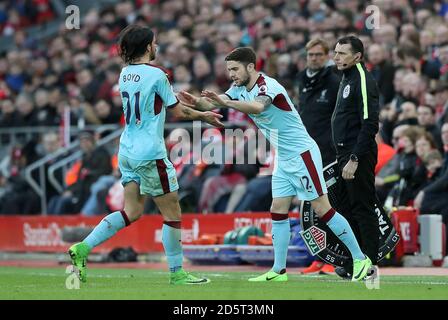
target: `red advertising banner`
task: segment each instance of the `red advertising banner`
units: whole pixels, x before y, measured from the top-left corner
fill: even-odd
[[[103,217],[68,216],[64,217],[46,216],[0,216],[0,251],[31,252],[65,252],[71,244],[62,241],[62,232],[65,227],[94,227]],[[240,213],[238,214],[184,214],[182,220],[182,240],[184,244],[190,244],[204,234],[223,234],[236,228],[251,225],[257,226],[265,232],[271,232],[271,219],[269,213]],[[114,237],[96,248],[93,252],[109,252],[112,248],[132,246],[134,250],[140,253],[159,251],[163,251],[162,240],[162,226],[163,218],[159,215],[145,215],[139,220],[121,231]]]

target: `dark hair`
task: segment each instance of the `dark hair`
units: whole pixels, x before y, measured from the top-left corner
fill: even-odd
[[[415,142],[419,141],[418,140],[423,138],[423,139],[427,140],[430,144],[431,148],[433,149],[437,148],[434,137],[433,136],[430,132],[424,131],[423,130],[417,137]]]
[[[364,46],[361,40],[358,38],[354,36],[346,36],[341,38],[336,42],[339,44],[350,44],[351,46],[351,52],[354,54],[360,52],[361,54],[361,60],[364,56]]]
[[[121,67],[120,66],[116,64],[113,64],[109,66],[106,70],[108,72],[120,73],[121,69]]]
[[[431,114],[434,115],[435,115],[436,111],[434,108],[429,105],[425,104],[421,104],[417,106],[417,110],[420,107],[424,107],[430,109]]]
[[[78,139],[81,139],[86,138],[93,141],[94,139],[94,135],[92,131],[88,130],[83,130],[78,133]]]
[[[246,66],[251,63],[256,64],[256,56],[255,52],[252,48],[248,47],[238,47],[231,52],[225,57],[225,61],[236,61],[241,63]]]
[[[150,28],[137,25],[130,25],[122,30],[119,36],[119,54],[125,63],[129,63],[145,54],[147,50],[147,46],[152,43],[154,38],[154,34]]]

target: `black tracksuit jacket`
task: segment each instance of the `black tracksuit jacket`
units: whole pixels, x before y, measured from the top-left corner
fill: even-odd
[[[379,91],[375,80],[362,63],[358,63],[354,66],[343,71],[343,76],[339,88],[336,106],[332,118],[332,127],[333,139],[336,149],[339,168],[341,172],[348,161],[351,154],[355,154],[359,160],[354,180],[339,180],[343,182],[338,192],[338,200],[344,203],[350,203],[350,208],[346,216],[354,230],[363,251],[376,264],[379,245],[379,225],[376,210],[381,210],[381,205],[377,197],[374,184],[375,178],[374,172],[377,161],[377,145],[374,137],[378,131],[379,103]]]
[[[354,66],[343,71],[343,77],[340,84],[337,98],[336,107],[332,117],[332,130],[333,140],[338,156],[343,156],[353,154],[360,158],[376,147],[375,136],[378,131],[379,103],[379,91],[375,80],[362,63],[359,63]]]
[[[332,139],[331,126],[331,118],[335,108],[340,78],[335,72],[333,67],[325,67],[311,78],[307,76],[306,70],[302,71],[298,77],[299,98],[298,111],[303,122],[308,132],[318,145],[321,153],[324,167],[336,160],[336,153]]]

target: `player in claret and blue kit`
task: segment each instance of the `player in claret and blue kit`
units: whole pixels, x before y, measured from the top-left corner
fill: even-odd
[[[179,97],[184,104],[202,110],[211,110],[221,107],[232,108],[248,114],[257,126],[276,149],[276,158],[272,181],[272,194],[273,200],[271,208],[272,226],[272,234],[274,250],[274,264],[271,270],[260,276],[248,279],[251,281],[287,281],[286,264],[288,246],[290,239],[290,226],[288,214],[292,199],[295,195],[301,200],[310,201],[314,210],[321,220],[326,222],[331,231],[346,245],[352,256],[354,263],[353,281],[363,280],[371,266],[371,261],[361,250],[350,226],[346,219],[332,208],[329,202],[323,172],[321,154],[316,143],[308,134],[299,115],[289,97],[284,87],[275,80],[255,70],[256,56],[254,50],[248,47],[241,47],[234,50],[226,57],[227,69],[234,84],[222,95],[209,91],[204,91],[201,97],[196,97],[186,92],[180,92]]]
[[[72,262],[81,281],[86,282],[86,264],[88,255],[91,250],[113,236],[120,230],[139,219],[143,213],[144,203],[146,195],[152,196],[164,219],[162,230],[162,240],[170,272],[170,284],[201,284],[210,282],[209,279],[195,277],[182,269],[183,258],[181,240],[181,212],[177,195],[178,186],[175,170],[168,158],[163,136],[166,110],[172,112],[176,118],[187,120],[201,120],[217,127],[224,127],[220,121],[221,115],[209,111],[203,112],[191,109],[179,102],[174,93],[165,72],[158,67],[150,64],[156,53],[156,38],[149,28],[133,25],[124,29],[120,35],[119,44],[120,54],[126,64],[120,75],[119,84],[126,124],[120,140],[120,146],[118,155],[125,200],[124,210],[111,213],[105,217],[83,241],[70,247],[69,252]]]

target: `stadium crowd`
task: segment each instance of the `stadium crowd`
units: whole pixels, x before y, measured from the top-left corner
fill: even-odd
[[[70,110],[71,124],[81,123],[96,125],[122,123],[122,103],[117,83],[122,64],[117,52],[116,40],[120,30],[132,22],[156,29],[159,51],[155,64],[167,69],[175,91],[186,90],[197,94],[204,89],[222,92],[229,87],[224,58],[236,46],[252,46],[257,52],[257,69],[277,79],[289,92],[295,104],[298,100],[297,75],[306,65],[305,45],[309,39],[321,37],[333,48],[339,37],[349,34],[360,35],[366,49],[365,62],[377,80],[381,94],[380,131],[376,138],[379,146],[376,186],[385,207],[414,205],[424,213],[439,213],[448,218],[448,75],[448,5],[445,1],[393,0],[364,1],[348,0],[303,0],[295,1],[273,0],[258,1],[242,0],[169,0],[165,1],[149,0],[123,1],[102,10],[93,9],[83,16],[81,29],[67,30],[63,24],[55,35],[43,43],[27,36],[26,26],[32,23],[43,23],[54,16],[47,1],[16,1],[24,6],[9,7],[0,3],[0,31],[14,37],[15,48],[0,55],[0,128],[50,126],[60,126],[65,110]],[[263,164],[230,164],[226,165],[186,164],[180,160],[194,156],[188,153],[181,159],[172,159],[179,177],[181,201],[184,212],[205,212],[267,211],[271,202],[270,177],[260,174]],[[122,199],[115,154],[95,145],[95,136],[83,131],[79,137],[84,155],[65,176],[58,177],[66,185],[66,191],[61,195],[46,182],[50,214],[71,214],[81,212],[86,215],[103,214],[121,207]],[[34,161],[56,150],[61,140],[56,133],[46,133],[22,145],[9,145],[9,155],[0,164],[0,214],[37,214],[41,211],[39,198],[24,179],[24,168]],[[248,128],[253,125],[244,114],[225,110],[224,120]],[[379,29],[369,29],[366,22],[371,14],[365,10],[370,3],[379,8]],[[237,141],[237,152],[253,153],[244,141]],[[217,143],[222,137],[219,131],[210,131]],[[156,212],[153,203],[147,203],[146,212]],[[29,10],[30,3],[41,11]],[[167,122],[177,123],[176,119],[168,117]],[[165,136],[176,133],[167,131]]]
[[[55,13],[51,5],[50,0],[21,0],[17,1],[2,1],[0,4],[0,34],[5,35],[10,35],[19,32],[25,28],[31,26],[45,23],[54,19]]]

